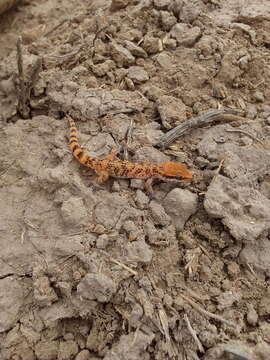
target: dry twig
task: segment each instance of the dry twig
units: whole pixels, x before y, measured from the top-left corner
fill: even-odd
[[[46,37],[50,35],[61,26],[66,22],[71,20],[68,18],[66,18],[64,19],[59,23],[53,27],[53,28],[46,32],[43,36]]]
[[[180,296],[187,302],[195,309],[202,314],[208,317],[224,323],[232,327],[237,328],[237,325],[234,323],[228,320],[227,320],[220,316],[209,312],[204,309],[201,307],[196,303],[184,295],[182,293]]]
[[[176,127],[172,129],[162,136],[161,137],[156,145],[156,146],[160,147],[164,149],[174,141],[181,136],[192,129],[207,125],[217,121],[222,121],[220,120],[227,121],[245,121],[246,119],[238,115],[241,113],[240,111],[228,108],[223,108],[225,109],[213,110],[193,118],[187,120]]]
[[[26,79],[24,71],[22,51],[22,38],[23,37],[19,36],[16,44],[17,48],[17,58],[18,76],[19,80],[18,95],[18,103],[17,108],[19,113],[24,119],[28,118],[30,113],[30,109],[29,104],[31,91],[35,84],[38,78],[38,75],[41,69],[42,59],[38,58],[34,65],[30,75],[28,79]]]
[[[265,147],[264,143],[259,139],[253,135],[248,132],[245,131],[240,129],[226,129],[226,132],[239,133],[245,135],[249,137],[253,140],[257,142],[263,146],[264,147]]]
[[[126,137],[126,142],[124,146],[124,155],[123,153],[124,160],[128,160],[128,148],[130,147],[132,134],[133,130],[134,120],[132,119],[131,118],[129,126],[127,130]]]
[[[101,253],[107,256],[111,262],[112,262],[118,265],[128,271],[133,275],[137,276],[138,274],[137,272],[129,267],[123,263],[117,260],[112,257],[105,251],[101,251]]]
[[[199,351],[202,353],[204,353],[204,349],[199,339],[196,334],[195,330],[192,327],[189,320],[187,315],[185,313],[184,315],[184,319],[187,325],[187,327],[190,333],[198,347]]]

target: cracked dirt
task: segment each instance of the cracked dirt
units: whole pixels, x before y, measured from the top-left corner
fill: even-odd
[[[108,0],[86,1],[21,0],[17,6],[0,15],[0,223],[0,360],[119,360],[153,359],[206,360],[266,360],[270,358],[270,121],[270,35],[270,4],[268,0]],[[69,150],[67,112],[76,120],[80,141],[91,156],[105,156],[113,148],[121,149],[120,158],[127,152],[130,161],[164,162],[169,160],[184,162],[193,174],[193,183],[155,182],[152,199],[146,192],[141,180],[111,179],[100,186],[95,185],[95,174],[74,161]],[[166,149],[154,147],[160,136],[180,123],[205,112],[225,107],[240,109],[245,119],[242,123],[222,122],[191,130]],[[24,79],[18,76],[18,35],[21,40]],[[133,129],[130,143],[126,144],[126,134],[133,121]],[[20,93],[23,84],[26,94]]]

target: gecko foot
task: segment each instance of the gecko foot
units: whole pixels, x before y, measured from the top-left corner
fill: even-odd
[[[149,180],[148,178],[145,182],[145,189],[147,193],[151,200],[153,198],[154,194],[153,188],[152,186],[153,180],[151,177]]]
[[[100,184],[107,181],[109,177],[109,174],[106,172],[100,172],[97,174],[98,176],[95,181],[96,184]]]

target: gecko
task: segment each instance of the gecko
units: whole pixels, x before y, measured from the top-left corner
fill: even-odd
[[[173,179],[192,180],[192,175],[185,165],[181,163],[171,162],[165,162],[157,164],[142,162],[133,162],[121,160],[117,157],[117,151],[113,150],[107,155],[101,158],[90,157],[81,146],[78,141],[78,132],[74,120],[70,117],[68,117],[70,128],[69,146],[75,159],[82,165],[95,171],[97,175],[95,183],[100,184],[106,181],[111,177],[115,178],[138,179],[142,179],[146,180],[146,187],[151,194],[153,191],[151,185],[153,180],[157,179],[165,181],[169,179]]]

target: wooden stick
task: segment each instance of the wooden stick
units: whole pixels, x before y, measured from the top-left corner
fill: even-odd
[[[244,117],[238,115],[243,113],[237,110],[228,108],[223,108],[225,109],[213,110],[193,118],[187,120],[176,127],[172,129],[162,136],[161,137],[156,145],[158,147],[165,148],[173,142],[178,138],[188,131],[192,129],[210,124],[214,122],[223,120],[227,122],[228,121],[247,121]]]
[[[204,309],[196,303],[184,295],[182,293],[180,296],[187,302],[196,310],[202,314],[210,318],[217,320],[226,324],[229,326],[236,328],[237,328],[237,325],[234,323],[228,320],[227,320],[220,316],[209,312]]]
[[[184,314],[184,319],[187,325],[187,327],[196,344],[197,344],[197,346],[200,352],[203,353],[205,352],[203,347],[195,331],[192,327],[188,318],[187,314]]]
[[[264,147],[265,147],[263,142],[255,136],[248,132],[244,130],[238,129],[226,129],[226,132],[239,133],[245,135],[249,137],[253,140],[257,142],[263,146]]]

